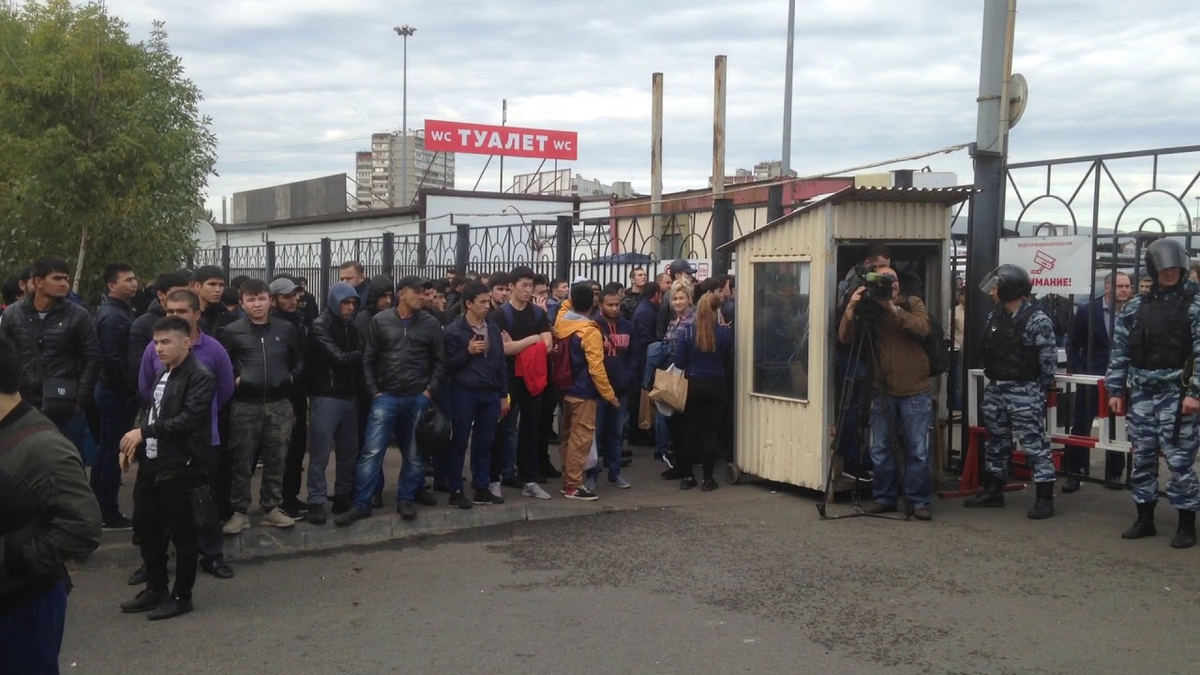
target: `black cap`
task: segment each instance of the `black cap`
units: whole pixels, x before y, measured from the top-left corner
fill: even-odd
[[[424,290],[433,288],[433,282],[418,276],[407,276],[402,278],[396,283],[396,292],[407,288],[419,292]]]
[[[678,259],[669,264],[668,270],[669,274],[673,275],[683,273],[696,274],[696,270],[687,259]]]

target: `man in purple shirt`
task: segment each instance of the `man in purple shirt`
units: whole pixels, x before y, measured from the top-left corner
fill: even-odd
[[[192,354],[213,374],[216,386],[212,406],[212,451],[207,459],[210,486],[229,485],[229,475],[222,477],[218,459],[220,443],[218,428],[218,412],[232,397],[235,389],[233,368],[227,352],[218,340],[201,332],[198,325],[201,315],[199,297],[189,290],[178,290],[168,295],[164,309],[167,316],[177,316],[186,320],[191,328]],[[202,557],[201,569],[220,579],[232,579],[233,571],[223,559],[223,535],[219,518],[212,518],[215,527],[198,532]],[[152,342],[143,354],[139,371],[138,384],[140,394],[147,403],[152,400],[156,373],[162,366]]]

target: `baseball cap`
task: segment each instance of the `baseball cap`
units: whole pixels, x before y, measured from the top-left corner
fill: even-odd
[[[298,289],[297,283],[288,278],[282,277],[273,281],[269,284],[269,288],[271,296],[280,295],[289,295],[295,293]]]
[[[416,291],[421,291],[433,288],[433,282],[418,276],[407,276],[402,278],[397,282],[396,287],[397,292],[407,288]]]
[[[582,276],[578,276],[573,279],[572,285],[579,284],[586,284],[591,282],[587,277]]]
[[[678,259],[669,264],[668,271],[672,275],[680,273],[696,274],[696,270],[687,259]]]

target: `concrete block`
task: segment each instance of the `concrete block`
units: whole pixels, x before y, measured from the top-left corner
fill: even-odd
[[[389,539],[393,536],[393,515],[382,513],[356,522],[348,527],[338,527],[331,521],[321,526],[302,524],[297,526],[304,529],[306,547],[310,549],[319,549],[364,543],[369,543]]]
[[[305,535],[302,529],[298,526],[287,529],[263,527],[253,527],[234,537],[226,537],[225,553],[231,559],[243,559],[298,552],[306,548]],[[236,548],[229,545],[235,540]]]

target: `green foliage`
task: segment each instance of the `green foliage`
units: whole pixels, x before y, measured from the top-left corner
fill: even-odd
[[[88,298],[101,288],[99,276],[105,263],[120,260],[132,263],[143,279],[183,264],[194,249],[195,219],[214,164],[216,140],[208,117],[199,114],[200,92],[184,75],[181,61],[170,53],[163,24],[156,22],[148,42],[131,43],[124,23],[97,3],[74,5],[68,0],[31,0],[16,8],[0,8],[0,273],[8,274],[44,255],[60,255],[76,266],[76,285]]]

